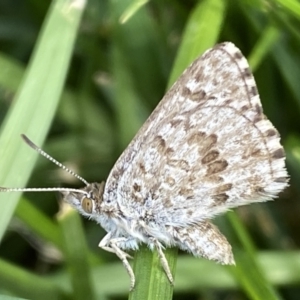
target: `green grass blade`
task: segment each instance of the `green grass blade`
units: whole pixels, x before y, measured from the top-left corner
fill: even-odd
[[[130,5],[124,12],[121,16],[120,19],[120,23],[126,23],[141,7],[145,5],[150,0],[134,0]]]
[[[30,136],[37,144],[41,145],[47,133],[54,115],[61,94],[69,64],[80,19],[84,7],[74,5],[75,1],[61,0],[56,0],[52,5],[40,34],[37,44],[31,58],[31,61],[18,92],[1,128],[0,143],[0,157],[5,159],[0,159],[0,181],[2,186],[15,187],[21,187],[25,185],[33,167],[37,156],[32,149],[27,148],[20,138],[20,134],[24,133]],[[2,238],[17,203],[19,197],[19,193],[0,193],[0,200],[1,205],[0,216],[0,239]]]
[[[80,217],[77,212],[66,204],[62,206],[63,208],[61,214],[60,212],[59,220],[62,230],[64,238],[64,252],[70,275],[73,289],[73,299],[79,300],[88,299],[96,299],[91,273],[91,266],[88,260],[88,249]]]
[[[190,63],[206,50],[215,45],[217,41],[222,28],[222,26],[225,16],[226,2],[221,0],[207,0],[203,1],[200,1],[193,11],[187,23],[180,47],[169,79],[169,87],[173,84],[178,77]]]
[[[130,294],[129,299],[131,300],[146,299],[144,300],[158,299],[156,300],[172,299],[173,291],[173,287],[170,283],[161,265],[159,257],[156,251],[153,252],[144,245],[135,253],[134,259],[134,267],[133,269],[138,282],[136,284],[137,288]],[[173,277],[175,276],[175,272],[177,260],[177,248],[167,248],[164,252],[168,261],[169,266],[172,271]]]
[[[254,72],[262,62],[263,60],[270,51],[270,50],[277,41],[278,43],[279,37],[280,39],[280,34],[279,30],[275,27],[271,25],[267,28],[264,31],[258,42],[257,42],[255,46],[252,50],[250,56],[248,57],[248,61],[251,68],[252,72]]]
[[[255,300],[264,299],[280,299],[279,295],[274,288],[271,283],[267,280],[266,275],[263,269],[257,260],[257,256],[255,248],[252,241],[244,227],[242,223],[234,212],[231,212],[226,215],[234,229],[236,235],[239,241],[242,246],[241,250],[236,244],[233,250],[235,257],[236,262],[236,266],[231,267],[231,271],[235,276],[237,280],[244,290],[248,295],[250,299],[257,299]]]
[[[293,0],[276,0],[276,3],[277,1],[279,5],[286,9],[296,17],[299,19],[300,19],[300,5],[299,1]]]

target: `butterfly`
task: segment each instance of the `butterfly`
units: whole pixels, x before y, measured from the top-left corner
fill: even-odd
[[[161,264],[170,282],[173,283],[173,278],[166,258],[163,251],[164,247],[176,247],[189,252],[198,257],[203,257],[224,264],[235,264],[230,244],[210,219],[232,208],[257,202],[266,201],[276,197],[288,184],[288,176],[285,166],[285,156],[278,132],[264,114],[255,82],[246,59],[235,45],[229,42],[225,42],[210,49],[192,63],[183,73],[160,102],[114,165],[106,181],[99,183],[89,183],[81,177],[58,162],[23,135],[25,142],[41,154],[83,182],[86,186],[81,189],[60,188],[32,189],[0,188],[1,192],[20,191],[61,191],[65,200],[86,217],[93,219],[108,232],[98,245],[103,249],[116,254],[122,261],[130,277],[130,286],[132,290],[135,285],[135,275],[128,261],[127,250],[137,250],[142,242],[147,244],[149,248],[158,250]]]

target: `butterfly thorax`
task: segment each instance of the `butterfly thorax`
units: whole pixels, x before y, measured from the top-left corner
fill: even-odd
[[[154,226],[150,226],[154,221],[150,212],[147,214],[140,215],[139,218],[136,218],[120,204],[116,201],[114,201],[104,193],[105,187],[105,182],[99,183],[92,183],[80,190],[87,193],[63,192],[64,200],[70,204],[82,214],[87,217],[95,220],[108,232],[114,231],[116,236],[132,236],[141,241],[146,242],[151,235],[152,237],[151,231],[156,231]]]

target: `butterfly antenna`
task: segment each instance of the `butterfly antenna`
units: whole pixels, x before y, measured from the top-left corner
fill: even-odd
[[[0,192],[54,192],[58,191],[59,192],[72,192],[76,193],[89,194],[85,191],[80,189],[64,188],[59,188],[61,187],[55,188],[12,188],[0,187]]]
[[[57,165],[59,167],[81,181],[87,186],[90,184],[84,179],[73,171],[68,168],[56,160],[32,142],[26,135],[22,134],[21,135],[21,136],[26,143],[28,145],[33,149],[53,163]],[[60,190],[62,190],[61,188]],[[68,190],[70,190],[69,188]]]

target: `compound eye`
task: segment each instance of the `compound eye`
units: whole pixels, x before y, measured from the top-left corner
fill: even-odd
[[[89,198],[85,197],[82,199],[81,206],[82,204],[82,208],[86,213],[91,214],[93,210],[93,201]]]

